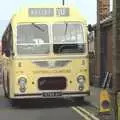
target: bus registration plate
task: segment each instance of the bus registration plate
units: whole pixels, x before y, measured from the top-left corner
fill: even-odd
[[[53,97],[58,96],[62,96],[62,92],[44,92],[42,93],[43,97]]]

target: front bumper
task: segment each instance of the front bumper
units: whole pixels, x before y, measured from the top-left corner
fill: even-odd
[[[90,95],[90,91],[85,91],[87,92],[61,92],[63,93],[59,96],[43,96],[43,94],[42,93],[30,94],[14,94],[14,98],[12,99],[17,99],[30,98],[41,98],[45,99],[50,98],[65,98],[78,97],[82,97]]]

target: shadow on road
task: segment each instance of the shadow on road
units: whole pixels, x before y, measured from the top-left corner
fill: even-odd
[[[36,99],[38,100],[34,99],[32,100],[17,101],[12,102],[14,101],[11,102],[11,104],[14,108],[18,109],[22,108],[20,109],[35,109],[39,108],[40,110],[40,108],[45,109],[43,108],[47,109],[46,108],[48,109],[51,108],[49,109],[54,108],[64,108],[66,107],[79,106],[77,105],[82,106],[89,105],[89,103],[85,101],[80,101],[78,102],[77,100],[77,102],[70,99],[54,99],[44,100]]]

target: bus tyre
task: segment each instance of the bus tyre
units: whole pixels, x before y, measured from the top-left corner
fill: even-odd
[[[10,97],[10,93],[9,82],[9,76],[7,74],[7,97],[9,98]]]
[[[10,105],[13,107],[15,107],[16,103],[17,102],[13,99],[10,99]]]
[[[10,103],[12,107],[16,107],[18,105],[18,101],[15,99],[10,99]]]
[[[79,103],[83,103],[84,101],[84,97],[76,97],[74,98],[75,102]]]
[[[3,75],[3,83],[4,95],[7,99],[8,97],[8,91],[6,89],[4,76],[4,72]],[[8,85],[8,81],[7,79],[7,83]],[[7,84],[7,88],[8,90],[8,86]]]

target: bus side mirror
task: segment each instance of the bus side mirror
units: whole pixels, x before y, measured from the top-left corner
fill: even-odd
[[[8,57],[10,57],[10,50],[5,50],[5,55]]]
[[[88,27],[88,31],[91,32],[94,30],[91,24],[89,24]]]

